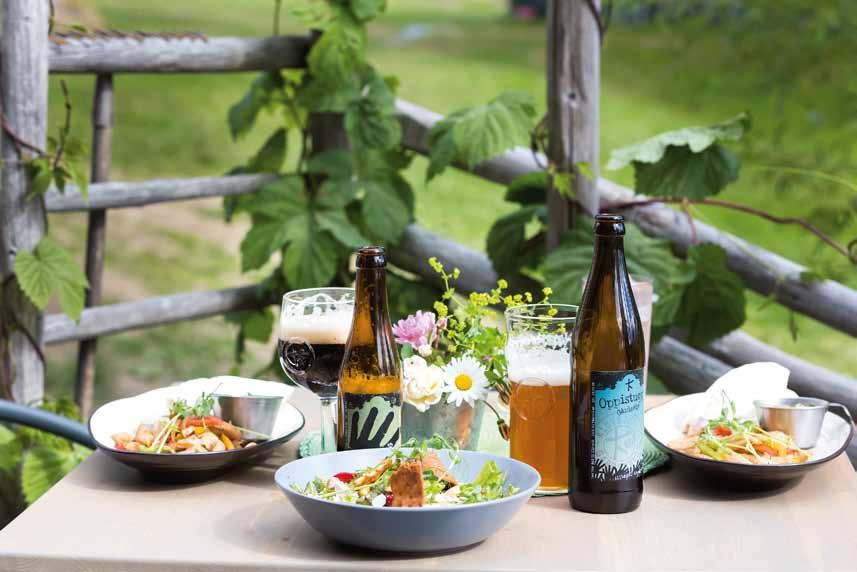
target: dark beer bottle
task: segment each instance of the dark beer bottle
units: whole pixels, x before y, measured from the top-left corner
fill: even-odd
[[[579,311],[574,336],[571,401],[570,469],[571,486],[570,503],[576,510],[597,513],[623,513],[636,509],[641,501],[643,486],[642,480],[644,427],[643,422],[645,389],[643,372],[645,356],[643,333],[628,274],[623,250],[624,222],[623,216],[605,214],[595,216],[595,244],[592,265]]]
[[[395,446],[399,442],[401,422],[401,381],[399,357],[389,316],[385,278],[386,268],[385,249],[378,247],[364,247],[357,250],[354,316],[344,355],[338,394],[337,449],[345,450]]]

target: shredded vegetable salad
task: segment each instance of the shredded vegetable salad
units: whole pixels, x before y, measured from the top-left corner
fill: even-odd
[[[506,483],[506,476],[493,461],[488,461],[471,483],[459,483],[433,449],[450,449],[451,467],[462,462],[456,448],[437,435],[431,439],[420,442],[411,440],[392,450],[390,455],[377,464],[354,472],[341,472],[326,478],[318,477],[303,486],[293,485],[294,490],[302,494],[331,501],[381,507],[419,507],[433,505],[450,505],[471,504],[508,497],[518,492],[515,487]]]
[[[780,431],[764,431],[756,421],[736,418],[734,405],[724,394],[724,405],[718,418],[710,421],[700,429],[692,430],[686,429],[683,437],[670,443],[669,448],[697,457],[744,464],[788,464],[803,463],[809,459],[809,453],[797,446],[789,435]]]
[[[202,393],[193,405],[182,399],[177,399],[168,403],[168,415],[157,420],[152,424],[140,423],[133,435],[125,432],[116,433],[111,436],[118,451],[166,454],[208,453],[234,450],[256,446],[257,441],[244,439],[242,431],[266,439],[271,437],[239,427],[220,417],[214,415],[214,396],[209,393]]]

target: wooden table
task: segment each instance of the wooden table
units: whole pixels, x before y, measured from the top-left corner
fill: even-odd
[[[844,456],[794,484],[773,493],[738,493],[709,488],[672,469],[646,479],[642,507],[634,513],[610,516],[572,512],[565,497],[532,499],[507,527],[477,547],[451,554],[411,557],[363,551],[333,544],[306,525],[271,481],[274,469],[295,456],[297,439],[282,448],[280,456],[263,466],[234,473],[212,483],[182,486],[164,486],[143,482],[136,473],[96,452],[0,533],[0,571],[113,571],[134,572],[288,570],[635,570],[794,570],[857,571],[857,477]],[[317,402],[306,392],[298,392],[292,401],[308,414],[308,427],[316,425]]]

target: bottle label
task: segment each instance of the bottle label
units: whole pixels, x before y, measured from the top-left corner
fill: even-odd
[[[374,448],[395,446],[399,441],[401,422],[401,394],[397,392],[382,394],[360,394],[344,393],[340,397],[344,414],[344,437],[342,445],[345,450]]]
[[[643,368],[629,371],[591,371],[592,388],[592,420],[591,479],[598,481],[613,481],[639,477],[642,473],[643,464],[644,416],[644,400],[645,392]]]

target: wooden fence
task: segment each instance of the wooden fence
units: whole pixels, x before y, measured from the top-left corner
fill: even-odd
[[[43,147],[47,120],[47,74],[52,73],[94,74],[96,84],[93,117],[92,182],[87,202],[72,185],[61,195],[51,189],[43,201],[25,199],[30,183],[8,137],[3,136],[3,208],[0,212],[1,269],[4,280],[10,275],[15,251],[32,249],[44,233],[44,212],[89,212],[86,271],[92,287],[81,320],[77,324],[64,315],[41,315],[19,291],[11,292],[4,304],[11,305],[38,345],[81,341],[76,396],[85,412],[91,405],[95,342],[101,336],[270,305],[255,286],[179,294],[107,305],[99,304],[107,209],[138,207],[161,202],[251,193],[273,180],[272,175],[244,175],[124,182],[107,182],[112,127],[113,73],[217,73],[302,67],[313,38],[282,36],[264,39],[145,36],[120,37],[113,35],[70,37],[48,43],[46,0],[5,0],[3,22],[22,22],[5,32],[2,39],[2,93],[5,121],[21,138]],[[648,235],[668,240],[681,253],[696,241],[717,243],[727,251],[729,265],[750,289],[843,332],[857,337],[857,292],[835,281],[801,282],[802,266],[662,205],[648,205],[625,213]],[[550,47],[549,124],[565,137],[551,141],[549,152],[555,164],[572,166],[581,160],[597,161],[598,30],[587,2],[554,2],[548,23]],[[769,346],[738,330],[703,348],[694,348],[669,335],[651,349],[650,367],[671,390],[682,393],[702,390],[732,366],[765,359],[782,363],[792,370],[791,384],[798,392],[841,402],[857,415],[857,381]],[[487,257],[413,223],[390,254],[394,265],[431,281],[437,278],[425,262],[431,255],[463,270],[461,290],[484,290],[496,284],[497,275]],[[14,365],[13,384],[15,399],[26,402],[42,398],[44,373],[41,351],[26,336],[13,332],[9,348]],[[504,185],[548,161],[520,147],[475,167],[473,174]],[[405,147],[426,154],[426,133],[441,116],[414,104],[398,101]],[[581,176],[583,207],[592,211],[634,199],[633,191],[596,176],[590,187]],[[567,228],[570,209],[556,193],[549,194],[551,244]],[[313,128],[335,144],[342,139],[337,117],[314,117]]]

